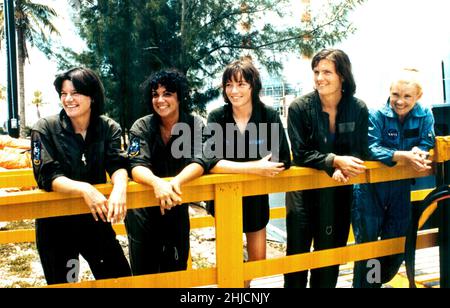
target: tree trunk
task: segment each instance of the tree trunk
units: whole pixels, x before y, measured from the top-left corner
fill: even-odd
[[[22,30],[19,26],[17,29],[17,43],[18,49],[17,47],[18,61],[18,76],[19,86],[18,84],[19,92],[19,108],[20,130],[20,138],[26,138],[25,131],[26,124],[25,111],[25,88],[24,75],[25,57],[24,48],[25,40],[24,35]]]

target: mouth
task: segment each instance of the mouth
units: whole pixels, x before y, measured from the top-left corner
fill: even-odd
[[[80,106],[77,104],[68,104],[70,105],[66,104],[65,107],[65,108],[69,109],[69,110],[78,108]]]

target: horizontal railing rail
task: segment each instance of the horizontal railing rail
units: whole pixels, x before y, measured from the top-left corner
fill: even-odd
[[[220,287],[243,287],[244,280],[276,274],[285,273],[377,257],[402,252],[405,239],[401,238],[357,245],[273,259],[244,263],[242,257],[243,242],[242,237],[242,196],[341,186],[330,178],[325,172],[307,168],[294,167],[273,178],[269,178],[251,175],[233,175],[227,174],[203,176],[183,186],[183,202],[193,202],[215,200],[216,212],[215,218],[216,240],[216,267],[198,270],[191,269],[186,271],[75,283],[62,285],[67,287],[190,287],[216,284]],[[81,196],[77,194],[70,195],[39,190],[32,190],[10,193],[0,196],[0,221],[9,221],[90,213]],[[408,166],[399,164],[394,167],[389,167],[377,162],[366,162],[366,172],[352,179],[349,184],[366,183],[373,183],[428,176],[434,174],[434,170],[418,173]],[[127,200],[128,208],[135,208],[151,206],[157,206],[157,201],[149,191],[153,189],[130,181],[128,187]],[[28,169],[20,172],[12,171],[0,172],[0,187],[33,186]],[[434,162],[442,162],[450,160],[450,137],[438,137],[433,157]],[[417,247],[428,247],[436,245],[436,232],[420,235]],[[110,194],[112,188],[111,184],[101,184],[96,186],[99,191],[106,195]],[[277,216],[286,214],[283,210],[276,209]],[[207,218],[198,225],[208,226]]]

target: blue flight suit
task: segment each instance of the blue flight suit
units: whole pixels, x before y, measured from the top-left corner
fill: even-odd
[[[354,200],[352,212],[352,224],[356,242],[361,243],[378,240],[378,238],[387,239],[405,236],[411,217],[410,187],[412,179],[407,179],[380,183],[355,185],[354,190]],[[368,136],[369,149],[371,160],[377,160],[389,166],[394,166],[393,156],[395,151],[409,151],[415,146],[424,151],[428,151],[434,147],[435,138],[434,127],[434,120],[431,110],[417,103],[406,117],[403,124],[399,121],[398,116],[390,106],[389,100],[384,107],[370,112]],[[379,258],[381,269],[381,281],[372,283],[367,280],[369,271],[374,267],[367,266],[367,261],[355,262],[353,286],[357,288],[364,287],[380,287],[382,283],[390,281],[396,274],[403,261],[403,254]]]

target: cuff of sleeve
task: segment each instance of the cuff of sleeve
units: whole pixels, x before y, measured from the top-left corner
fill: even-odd
[[[203,168],[205,173],[208,171],[208,165],[206,161],[200,158],[193,158],[190,163],[196,163],[198,164]]]
[[[325,166],[329,168],[333,168],[333,163],[336,156],[335,154],[331,153],[330,154],[329,153],[325,159]]]
[[[48,192],[51,192],[52,190],[52,183],[55,179],[59,177],[64,176],[64,174],[56,173],[55,173],[50,176],[43,182],[43,187],[41,188]]]
[[[393,150],[389,150],[387,153],[387,154],[389,158],[388,160],[382,162],[385,164],[390,167],[396,166],[397,162],[393,161],[393,159],[395,151]]]
[[[110,177],[112,177],[112,176],[117,170],[122,169],[126,169],[126,166],[122,164],[118,163],[114,163],[107,167],[107,171]]]

